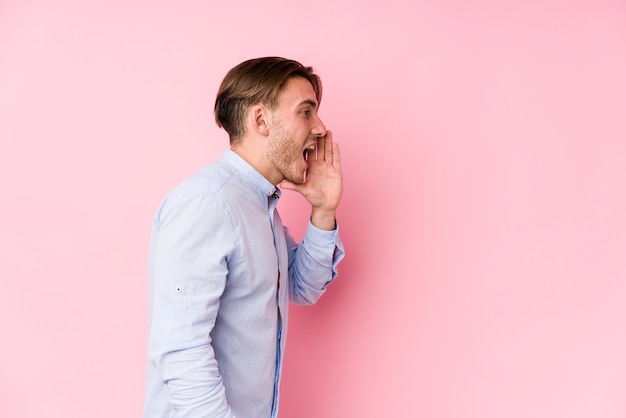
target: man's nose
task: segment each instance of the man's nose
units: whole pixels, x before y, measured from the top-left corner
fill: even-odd
[[[312,130],[313,135],[317,137],[324,137],[326,134],[326,128],[324,124],[318,116],[316,122]]]

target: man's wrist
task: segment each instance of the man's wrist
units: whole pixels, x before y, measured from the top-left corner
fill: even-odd
[[[336,229],[336,223],[335,210],[326,210],[317,208],[313,208],[311,216],[311,224],[318,228],[318,229],[330,231]]]

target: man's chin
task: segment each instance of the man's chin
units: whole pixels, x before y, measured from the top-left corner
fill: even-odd
[[[304,180],[304,176],[297,177],[291,176],[284,179],[294,184],[299,185],[303,184],[305,179]]]

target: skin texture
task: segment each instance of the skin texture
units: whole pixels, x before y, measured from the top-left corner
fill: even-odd
[[[331,230],[335,228],[335,212],[341,198],[343,187],[343,182],[340,164],[340,153],[338,144],[333,142],[331,132],[327,131],[317,112],[319,107],[311,84],[305,78],[295,77],[288,81],[278,98],[278,104],[274,110],[260,104],[250,106],[246,120],[246,132],[241,142],[231,148],[272,183],[286,190],[293,190],[303,195],[312,206],[311,221],[319,229]]]

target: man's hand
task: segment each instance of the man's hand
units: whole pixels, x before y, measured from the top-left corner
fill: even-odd
[[[335,229],[335,211],[339,204],[343,188],[343,180],[340,165],[340,153],[338,144],[333,142],[331,131],[327,131],[325,136],[318,139],[317,146],[317,156],[312,150],[308,153],[307,158],[309,166],[304,184],[297,185],[285,180],[278,184],[281,188],[298,192],[306,198],[312,207],[311,223],[320,229],[331,230]]]

